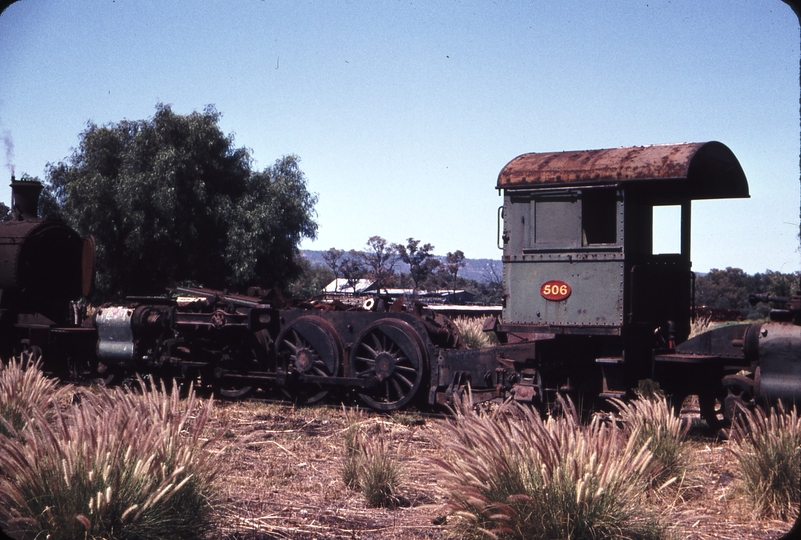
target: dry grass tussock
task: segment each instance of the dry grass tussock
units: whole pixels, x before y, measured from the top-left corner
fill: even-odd
[[[210,441],[202,438],[212,407],[212,401],[201,403],[190,388],[187,399],[181,400],[177,390],[168,393],[163,386],[147,385],[140,380],[141,391],[118,389],[79,393],[80,401],[61,410],[53,408],[53,417],[48,419],[45,412],[51,404],[46,402],[31,409],[25,425],[11,436],[0,436],[0,523],[7,532],[20,538],[72,539],[77,538],[131,539],[166,538],[198,538],[208,527],[212,482],[216,470],[214,461],[205,450]],[[20,368],[13,365],[8,370]]]
[[[563,403],[564,415],[543,420],[536,411],[511,402],[490,412],[475,412],[465,401],[441,442],[447,456],[433,460],[440,488],[445,492],[449,507],[464,520],[463,534],[468,535],[474,530],[491,537],[530,539],[566,538],[570,539],[597,538],[663,538],[665,529],[659,523],[657,510],[645,503],[644,497],[657,468],[647,447],[642,444],[636,426],[629,432],[596,417],[588,424],[581,424],[570,402]]]
[[[690,426],[690,422],[683,422],[671,409],[663,395],[654,394],[650,397],[640,397],[628,402],[617,399],[609,400],[617,410],[619,419],[628,438],[635,439],[635,447],[645,446],[652,453],[654,462],[660,468],[653,479],[653,487],[657,487],[657,493],[669,485],[684,485],[685,476],[693,470],[692,461],[685,443]]]
[[[483,325],[484,319],[480,318],[459,316],[452,321],[459,330],[463,343],[470,348],[480,348],[489,347],[498,344],[498,339],[494,332],[483,332]]]
[[[703,317],[698,317],[692,320],[689,334],[688,339],[692,338],[701,334],[711,329],[716,325],[712,321],[710,316],[701,316]]]
[[[738,485],[740,493],[751,502],[752,507],[759,516],[793,519],[797,513],[801,498],[798,487],[801,480],[801,422],[795,406],[788,412],[780,402],[778,407],[770,409],[768,413],[759,407],[753,411],[741,409],[732,429],[732,450],[739,463]]]
[[[19,436],[32,417],[33,412],[37,411],[48,418],[53,414],[58,397],[67,391],[68,387],[59,388],[56,381],[43,376],[38,363],[31,366],[23,366],[21,360],[13,359],[6,365],[0,362],[0,435],[11,436]]]
[[[341,476],[346,486],[360,492],[364,497],[367,504],[373,507],[394,507],[406,503],[400,492],[404,473],[400,454],[402,446],[392,444],[383,423],[370,421],[364,418],[358,409],[351,411],[344,411],[349,424],[343,435],[344,445],[344,452]]]

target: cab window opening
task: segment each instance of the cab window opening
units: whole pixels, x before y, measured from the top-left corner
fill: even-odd
[[[682,223],[682,207],[679,205],[654,205],[653,210],[652,249],[652,255],[669,254],[681,254],[682,250],[682,237],[681,233]]]
[[[601,190],[593,192],[585,192],[582,198],[582,242],[583,246],[598,245],[608,245],[617,243],[617,198],[614,190]]]

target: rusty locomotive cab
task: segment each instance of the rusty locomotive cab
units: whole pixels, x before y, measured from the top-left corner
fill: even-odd
[[[749,196],[747,179],[734,154],[719,141],[583,151],[523,154],[510,162],[500,172],[496,186],[504,195],[501,241],[504,270],[504,309],[495,329],[509,341],[535,341],[539,345],[531,368],[553,393],[560,388],[575,388],[601,397],[622,396],[642,379],[655,378],[670,392],[681,395],[691,393],[709,396],[717,393],[722,375],[718,367],[685,364],[678,370],[669,362],[653,363],[653,350],[669,349],[688,338],[693,311],[693,282],[690,255],[691,201],[697,199],[741,198]]]

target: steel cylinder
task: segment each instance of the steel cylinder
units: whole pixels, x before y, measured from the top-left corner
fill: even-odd
[[[763,399],[769,402],[781,400],[787,403],[794,402],[801,402],[801,327],[790,323],[768,322],[746,335],[746,341],[757,342],[758,358],[756,362],[754,393],[757,399]],[[755,347],[753,343],[745,343],[752,351]]]
[[[95,325],[98,331],[97,356],[105,365],[124,366],[133,364],[135,348],[132,318],[133,319],[135,309],[123,306],[108,306],[100,309],[95,316]]]

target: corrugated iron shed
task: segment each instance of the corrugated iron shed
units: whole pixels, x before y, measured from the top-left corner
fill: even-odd
[[[375,282],[373,280],[365,279],[358,279],[352,286],[346,278],[336,278],[322,289],[322,293],[356,293],[360,294],[368,291],[372,289]]]
[[[636,183],[651,184],[660,191],[680,193],[692,199],[744,198],[749,196],[747,179],[737,159],[729,148],[719,142],[714,141],[702,143],[683,143],[581,151],[534,153],[523,154],[510,161],[500,172],[497,183],[497,189],[516,190],[555,187],[571,187],[632,184]]]

